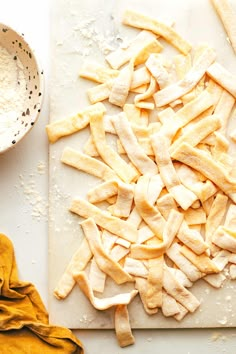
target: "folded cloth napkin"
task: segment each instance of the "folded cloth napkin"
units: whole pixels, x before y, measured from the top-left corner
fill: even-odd
[[[23,282],[18,279],[17,270],[13,246],[10,240],[4,235],[0,233],[0,354],[53,354],[57,353],[68,354],[73,353],[80,354],[84,353],[81,342],[77,339],[69,329],[62,327],[50,325],[48,319],[48,314],[38,293],[33,284],[27,282]]]

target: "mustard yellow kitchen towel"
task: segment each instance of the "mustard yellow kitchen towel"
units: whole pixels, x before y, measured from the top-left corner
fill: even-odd
[[[0,234],[0,354],[53,354],[57,353],[68,354],[73,353],[80,354],[84,353],[81,342],[77,339],[69,329],[62,327],[50,325],[48,321],[48,314],[44,305],[35,287],[31,283],[23,282],[18,279],[17,268],[15,259],[14,250],[12,243],[5,235]]]

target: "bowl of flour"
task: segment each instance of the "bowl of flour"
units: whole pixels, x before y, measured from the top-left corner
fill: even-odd
[[[0,154],[15,146],[33,127],[39,115],[41,109],[43,92],[43,72],[40,68],[33,52],[24,38],[23,34],[21,35],[6,25],[0,23]]]

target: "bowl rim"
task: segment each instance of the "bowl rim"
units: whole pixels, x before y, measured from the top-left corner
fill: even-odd
[[[17,35],[29,48],[37,70],[38,74],[39,83],[39,87],[41,95],[39,99],[39,104],[37,112],[35,112],[34,116],[33,123],[36,123],[40,115],[44,99],[45,81],[44,71],[42,67],[41,63],[35,50],[29,43],[25,38],[25,34],[15,29],[9,25],[4,24],[6,23],[0,22],[0,28],[5,28],[10,31],[11,31]],[[10,150],[16,146],[33,128],[35,124],[31,125],[29,125],[29,127],[23,135],[17,140],[15,144],[12,143],[8,146],[2,150],[0,150],[0,155]]]

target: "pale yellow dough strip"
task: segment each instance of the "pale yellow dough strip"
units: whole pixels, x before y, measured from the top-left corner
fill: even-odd
[[[126,103],[123,108],[124,113],[125,113],[127,118],[130,123],[130,124],[138,126],[142,129],[142,128],[147,129],[147,123],[146,121],[142,121],[141,116],[141,109],[137,107],[133,104]],[[115,134],[117,134],[116,130],[114,127],[114,123],[113,125],[114,120],[119,119],[119,115],[118,115],[115,117],[111,118],[111,123],[115,132]]]
[[[177,173],[181,181],[181,183],[191,190],[197,195],[201,202],[204,202],[217,192],[217,187],[209,180],[204,181],[204,182],[200,181],[198,177],[196,172],[186,165],[184,164],[175,163],[174,165],[176,168]]]
[[[105,288],[106,275],[98,266],[94,257],[93,257],[90,264],[89,274],[88,276],[90,285],[93,291],[96,291],[100,293],[103,293]]]
[[[135,290],[133,290],[129,293],[123,293],[116,295],[112,297],[104,298],[98,298],[94,296],[92,289],[88,280],[85,272],[80,272],[74,276],[76,281],[83,292],[90,301],[96,310],[105,310],[116,305],[121,304],[125,305],[130,303],[135,296],[139,293]]]
[[[176,264],[178,268],[183,271],[190,281],[194,282],[201,278],[203,275],[196,266],[191,263],[180,251],[181,249],[181,245],[177,243],[173,243],[170,248],[166,251],[167,256]]]
[[[194,48],[193,61],[193,66],[203,52],[208,46],[208,44],[206,43],[200,43]],[[204,90],[205,84],[206,75],[204,75],[200,81],[199,81],[194,90],[196,95],[198,95]]]
[[[164,185],[161,178],[159,174],[158,174],[151,177],[150,178],[148,183],[147,192],[147,198],[149,202],[153,205],[154,205],[158,198],[164,186]],[[145,176],[144,178],[146,178]]]
[[[189,208],[198,198],[194,193],[181,184],[172,162],[168,149],[167,139],[160,135],[156,134],[151,137],[152,146],[154,151],[157,164],[159,168],[161,177],[167,189],[181,207],[185,210]]]
[[[107,112],[105,106],[101,103],[97,103],[97,104],[89,106],[84,109],[80,111],[74,116],[67,118],[55,121],[47,125],[46,126],[46,131],[50,142],[53,143],[57,141],[61,137],[70,135],[83,129],[89,124],[90,120],[90,114],[95,111],[103,113]]]
[[[136,88],[141,86],[142,85],[149,84],[151,75],[150,74],[146,67],[141,67],[141,68],[134,70],[132,79],[131,84],[130,90],[132,90]]]
[[[61,161],[62,162],[68,165],[86,173],[93,175],[106,181],[113,180],[120,180],[119,178],[113,170],[102,162],[94,158],[88,156],[78,151],[68,147],[66,147],[63,152],[62,154]]]
[[[152,315],[158,312],[158,308],[148,308],[147,303],[147,279],[139,277],[135,277],[135,288],[139,291],[139,295],[141,299],[145,311],[148,315]]]
[[[111,249],[112,249],[118,237],[107,230],[103,229],[101,237],[102,243],[104,248],[106,252],[110,253]]]
[[[230,263],[230,259],[231,253],[229,251],[225,250],[222,250],[218,252],[217,253],[212,260],[217,266],[220,270],[221,272],[227,265],[229,261]]]
[[[128,249],[129,248],[131,243],[129,241],[125,240],[122,238],[117,238],[115,243],[124,247]]]
[[[140,277],[147,278],[148,274],[148,272],[147,268],[142,261],[138,260],[128,257],[126,257],[124,263],[123,267],[126,272],[136,277]]]
[[[190,229],[187,224],[184,220],[177,235],[178,239],[191,249],[192,251],[198,255],[200,255],[203,253],[208,249],[208,245],[204,241],[201,234],[196,230],[194,229]]]
[[[177,79],[180,80],[184,78],[186,74],[191,68],[192,65],[191,60],[191,56],[189,52],[187,55],[180,54],[175,56],[174,59],[175,68],[176,72]],[[193,88],[190,92],[185,95],[181,97],[181,99],[184,105],[194,99],[196,95],[195,94],[195,88]]]
[[[160,119],[161,124],[164,125],[167,120],[167,122],[172,119],[175,114],[175,111],[170,107],[168,107],[164,109],[157,113],[159,114],[157,114],[159,121]]]
[[[145,45],[156,38],[156,35],[149,31],[143,30],[133,39],[127,48],[119,48],[106,56],[107,61],[113,69],[118,69],[123,65],[125,64],[140,51],[143,47]]]
[[[127,99],[131,84],[133,72],[134,69],[133,62],[130,62],[127,66],[121,69],[117,78],[113,81],[110,94],[109,97],[109,102],[120,107],[123,107]]]
[[[184,245],[184,246],[181,247],[180,252],[200,270],[200,272],[207,274],[218,273],[220,271],[213,261],[212,261],[210,257],[209,257],[204,253],[200,255],[196,255],[194,252]]]
[[[153,53],[158,53],[162,51],[163,47],[158,40],[155,39],[143,46],[143,48],[130,60],[134,62],[134,66],[137,66],[141,64],[145,63],[149,56]]]
[[[73,277],[74,272],[76,271],[78,272],[84,270],[88,263],[92,257],[92,253],[89,247],[87,240],[84,238],[80,246],[73,256],[72,257],[66,269],[58,283],[54,291],[54,296],[59,299],[63,299],[67,297],[73,288],[75,284],[75,281]]]
[[[112,214],[113,215],[121,218],[123,217],[127,218],[130,214],[132,206],[134,194],[134,189],[132,185],[127,184],[123,183],[119,183],[118,186],[118,191],[116,203],[109,207],[108,209]]]
[[[232,95],[235,97],[236,97],[236,77],[233,75],[219,63],[215,62],[215,63],[208,67],[207,72],[208,75]]]
[[[195,296],[184,287],[177,281],[175,277],[168,268],[167,265],[165,268],[164,266],[163,286],[167,293],[170,295],[188,310],[188,311],[193,312],[199,307],[200,303]]]
[[[179,128],[183,127],[186,125],[195,118],[201,114],[209,108],[214,104],[214,98],[210,91],[210,94],[206,88],[200,95],[199,95],[194,99],[187,103],[183,108],[179,109],[176,113],[175,118],[177,122],[180,121],[179,124]]]
[[[212,148],[211,151],[213,158],[217,160],[222,162],[223,156],[225,156],[225,154],[227,154],[229,147],[229,141],[226,136],[219,132],[215,132],[214,134],[215,138],[215,144]]]
[[[187,288],[188,288],[192,287],[193,283],[191,282],[185,274],[184,272],[183,272],[179,269],[175,267],[169,267],[169,271],[171,271],[171,273],[175,276],[176,280],[180,282],[180,284]]]
[[[223,89],[220,85],[218,85],[215,81],[210,78],[209,77],[209,82],[208,80],[206,91],[211,95],[212,99],[213,109],[214,109],[218,102],[222,93]],[[210,114],[213,112],[209,113]]]
[[[148,84],[145,84],[141,85],[137,87],[132,89],[130,87],[130,92],[136,93],[139,94],[144,94],[142,93],[146,92],[147,88],[148,88]]]
[[[149,138],[139,138],[138,141],[139,144],[145,154],[150,157],[150,156],[154,156],[154,153],[152,148],[151,143]],[[123,146],[119,140],[117,140],[117,150],[119,154],[126,154],[126,152]]]
[[[232,193],[236,192],[236,182],[234,179],[230,178],[226,171],[206,153],[196,148],[191,147],[189,144],[183,143],[172,153],[172,158],[173,158],[195,169],[204,175],[208,178],[227,194],[232,198]]]
[[[153,206],[157,199],[160,194],[163,187],[163,183],[159,175],[155,175],[150,178],[146,175],[142,176],[138,182],[140,187],[138,191],[137,187],[137,183],[135,194],[139,192],[139,196],[136,194],[136,203],[139,205],[134,207],[132,211],[127,220],[127,221],[131,222],[138,228],[143,218],[147,219],[146,220],[147,224],[152,225],[155,232],[146,224],[144,234],[141,229],[138,232],[140,238],[139,241],[143,238],[154,236],[156,231],[162,238],[162,232],[164,224],[164,220],[158,212],[159,211],[155,208]],[[143,241],[138,243],[145,242]]]
[[[102,201],[106,200],[111,197],[117,194],[118,192],[118,182],[114,180],[110,180],[108,181],[103,183],[96,186],[88,191],[87,196],[89,202],[92,203],[98,203]]]
[[[164,256],[162,255],[158,257],[153,259],[149,259],[148,262],[148,267],[147,288],[147,292],[146,296],[147,306],[152,309],[157,307],[161,307],[162,305],[162,292],[163,274]],[[147,242],[148,245],[153,246],[158,245],[161,241],[156,239]]]
[[[115,262],[105,251],[102,245],[101,238],[97,226],[92,218],[88,218],[88,219],[82,222],[81,223],[82,228],[86,238],[89,244],[90,249],[93,254],[97,264],[101,270],[112,278],[117,284],[121,284],[127,282],[133,281],[133,278],[126,272],[123,269],[118,262]]]
[[[209,215],[208,215],[205,227],[205,237],[206,241],[209,246],[210,250],[212,249],[212,237],[217,228],[219,227],[222,222],[224,216],[226,212],[228,197],[225,195],[218,193],[215,198],[212,204]]]
[[[230,118],[233,107],[235,103],[235,98],[227,91],[223,89],[222,88],[222,92],[218,101],[215,107],[214,114],[220,118],[221,127],[215,132],[215,134],[212,134],[205,138],[202,142],[206,144],[213,145],[214,148],[216,144],[216,135],[220,133],[225,135],[226,133],[229,118]]]
[[[203,76],[207,70],[214,61],[216,57],[215,51],[210,48],[206,48],[205,50],[182,80],[178,81],[178,82],[168,86],[165,88],[159,91],[153,96],[157,107],[161,107],[166,105],[179,98],[186,94],[193,89]]]
[[[117,118],[112,121],[115,128],[118,136],[128,156],[137,169],[143,174],[155,175],[158,171],[156,164],[146,155],[138,143],[136,138],[133,132],[130,124],[125,114],[126,113],[120,113]]]
[[[188,225],[192,225],[205,224],[206,222],[206,214],[203,208],[201,207],[200,207],[196,209],[190,208],[182,213],[184,213],[184,218],[186,222]]]
[[[110,95],[113,82],[114,81],[110,80],[104,83],[93,87],[87,90],[87,94],[91,104],[95,104],[95,103],[103,101],[109,98],[109,94]]]
[[[168,217],[171,210],[172,209],[178,211],[177,205],[175,201],[175,200],[170,193],[168,193],[157,199],[156,205],[158,209],[163,216],[166,221]]]
[[[142,226],[138,231],[138,242],[139,244],[143,243],[152,238],[154,237],[152,236],[155,236],[154,232],[146,225],[144,226]]]
[[[139,107],[140,108],[145,108],[145,104],[144,106],[143,103],[146,104],[150,103],[152,108],[150,109],[154,109],[154,104],[150,102],[142,102],[149,98],[155,93],[157,89],[157,85],[155,80],[152,76],[151,78],[150,84],[149,86],[146,92],[145,92],[141,94],[136,95],[134,99],[135,106]]]
[[[225,220],[225,222],[224,226],[228,228],[235,229],[236,227],[236,205],[232,204],[231,204],[228,209],[227,212]]]
[[[86,79],[94,81],[98,83],[106,83],[107,81],[115,79],[119,74],[119,70],[114,70],[107,67],[101,65],[96,62],[85,62],[82,66],[79,73],[79,76]]]
[[[214,102],[211,94],[206,90],[199,95],[194,99],[187,103],[185,106],[181,108],[172,116],[170,110],[168,113],[168,121],[164,121],[162,126],[160,130],[160,134],[166,136],[171,142],[174,137],[180,128],[184,127],[214,104]]]
[[[222,22],[230,41],[230,43],[236,55],[236,15],[232,6],[229,0],[211,0],[212,3],[219,17]]]
[[[198,122],[194,124],[192,128],[187,131],[177,139],[174,142],[169,149],[170,154],[179,146],[184,142],[190,144],[191,146],[195,146],[199,144],[203,139],[216,130],[220,128],[221,125],[219,116],[215,115],[211,115],[213,116],[209,116],[202,119]]]
[[[136,242],[138,235],[137,229],[130,223],[118,218],[111,215],[107,212],[100,209],[82,198],[77,197],[77,199],[73,200],[72,205],[71,203],[70,211],[77,214],[82,217],[87,218],[93,217],[95,223],[114,234],[123,238],[131,242]]]
[[[134,190],[133,185],[122,183],[124,182],[119,182],[115,180],[111,180],[97,186],[92,189],[88,191],[87,196],[90,203],[96,203],[101,202],[117,194],[117,198],[115,204],[109,207],[109,211],[114,215],[120,217],[129,217],[131,208],[133,200]]]
[[[123,258],[129,253],[129,249],[126,248],[120,245],[115,245],[110,252],[110,256],[115,262],[119,262]]]
[[[154,207],[152,201],[149,200],[148,191],[150,180],[151,182],[150,176],[144,175],[139,178],[135,188],[134,199],[137,210],[140,215],[149,227],[154,233],[158,237],[162,240],[162,236],[165,226],[165,220],[161,215],[157,208]]]
[[[95,113],[91,115],[90,122],[90,127],[93,139],[97,150],[104,161],[108,165],[112,168],[123,181],[128,183],[135,179],[137,175],[131,167],[112,149],[110,145],[107,144],[103,122],[103,114],[98,112],[98,114]]]
[[[117,339],[120,346],[121,347],[125,347],[134,344],[135,340],[133,335],[132,334],[131,326],[130,325],[128,309],[126,305],[125,305],[120,304],[116,306],[115,311],[115,320],[114,318],[115,326],[115,330]]]
[[[152,259],[160,256],[164,254],[165,250],[169,248],[180,228],[183,221],[183,215],[175,210],[171,210],[170,214],[169,215],[163,231],[163,241],[159,243],[160,244],[154,246],[150,245],[136,244],[131,245],[131,257],[138,259]]]
[[[139,13],[135,12],[131,10],[126,10],[123,16],[122,22],[127,25],[143,29],[149,30],[158,35],[162,37],[186,55],[191,49],[191,45],[186,41],[175,31],[170,27],[165,24],[158,21],[157,20]]]
[[[103,126],[106,133],[115,134],[116,134],[116,132],[113,126],[112,121],[112,117],[117,116],[115,115],[104,115],[103,120]]]
[[[180,321],[188,314],[188,310],[178,302],[177,303],[179,309],[179,313],[175,315],[174,314],[174,318],[178,321]]]
[[[162,312],[165,317],[170,317],[175,315],[179,313],[180,312],[179,309],[178,305],[176,301],[173,297],[166,293],[167,292],[163,290],[162,293]]]
[[[177,236],[178,239],[192,249],[195,253],[200,254],[206,251],[208,247],[206,243],[204,242],[200,233],[195,230],[191,230],[188,226],[185,220],[183,220],[182,224],[179,229]],[[173,197],[169,193],[165,195],[158,199],[156,204],[158,208],[158,209],[164,217],[166,219],[168,219],[171,209],[178,211],[176,203]]]
[[[165,69],[159,56],[160,55],[151,54],[145,64],[148,69],[152,75],[155,79],[158,84],[159,88],[162,89],[168,85],[169,83],[170,85],[170,76],[166,69]]]
[[[212,196],[208,198],[208,199],[203,202],[202,201],[202,205],[205,211],[207,216],[210,214],[210,210],[212,206],[212,204],[214,200],[214,195],[212,195]]]
[[[206,275],[203,279],[205,281],[209,284],[215,288],[221,288],[226,278],[223,273],[219,273],[215,274],[210,274]]]
[[[233,253],[236,253],[236,234],[235,229],[228,228],[221,225],[221,227],[220,225],[214,234],[213,234],[212,238],[212,242],[216,245],[221,248],[229,251]]]
[[[216,106],[214,113],[220,117],[221,125],[220,132],[224,134],[225,134],[228,122],[229,119],[234,105],[235,103],[235,98],[227,91],[223,90],[223,91],[220,98],[218,103]]]
[[[83,148],[84,155],[85,154],[91,157],[99,157],[99,154],[94,143],[92,136],[90,135],[88,139],[84,145]]]

